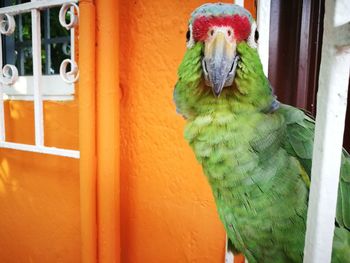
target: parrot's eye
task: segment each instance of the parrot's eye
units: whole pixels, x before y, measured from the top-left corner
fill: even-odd
[[[194,45],[195,44],[194,41],[192,33],[192,25],[189,25],[188,32],[187,30],[186,37],[186,44],[187,48],[192,48]]]
[[[258,30],[255,30],[255,32],[254,36],[255,42],[258,42],[259,37],[259,33]]]
[[[186,41],[187,43],[190,39],[191,35],[189,28],[186,34]]]
[[[247,40],[248,45],[251,47],[256,49],[258,44],[259,34],[258,30],[257,29],[256,23],[254,21],[251,26],[251,32]]]

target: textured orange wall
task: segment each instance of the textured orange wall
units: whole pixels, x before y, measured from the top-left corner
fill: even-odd
[[[40,262],[70,262],[75,263],[80,262],[80,233],[78,161],[72,159],[11,150],[0,149],[0,262],[13,263]],[[44,106],[45,112],[45,125],[46,145],[78,149],[77,102],[61,103],[45,102]],[[34,143],[33,110],[33,102],[19,102],[12,101],[5,103],[5,109],[7,134],[7,140],[25,143]]]
[[[121,226],[122,262],[136,263],[141,262],[222,262],[224,255],[224,231],[218,218],[210,189],[190,149],[182,137],[184,122],[176,113],[172,100],[173,87],[176,81],[176,71],[185,51],[185,38],[188,16],[194,8],[207,1],[199,0],[183,1],[141,0],[120,0],[120,60],[121,98],[120,113],[121,121]],[[39,262],[80,262],[81,258],[79,199],[79,160],[0,149],[0,262],[12,263]],[[78,149],[78,102],[65,103],[45,102],[45,145]],[[7,136],[11,142],[34,143],[33,107],[31,102],[12,102],[5,103]],[[94,190],[92,180],[84,190]],[[91,1],[82,1],[80,6],[91,5]],[[88,54],[91,45],[86,45],[84,55]],[[86,215],[87,228],[94,220],[93,214],[91,223]],[[92,67],[87,69],[85,73],[96,70]],[[92,109],[84,105],[79,109]],[[95,196],[84,192],[82,196]],[[93,238],[87,246],[95,244]],[[93,206],[86,211],[95,211]],[[81,111],[79,116],[87,116]],[[91,20],[91,33],[94,27]],[[85,258],[86,262],[95,259]],[[85,16],[84,23],[89,23]],[[97,45],[101,49],[106,47]]]
[[[189,15],[198,6],[208,1],[201,0],[179,1],[146,0],[121,0],[120,11],[120,67],[121,71],[120,76],[122,94],[121,105],[121,157],[122,247],[122,262],[136,263],[141,262],[223,262],[225,237],[222,225],[218,218],[210,189],[200,167],[197,163],[193,154],[183,137],[184,119],[176,114],[172,96],[173,89],[177,76],[177,68],[185,52],[185,37]]]

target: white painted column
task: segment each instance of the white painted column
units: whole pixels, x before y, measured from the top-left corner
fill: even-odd
[[[269,0],[260,0],[262,1],[257,1],[257,26],[259,33],[258,50],[265,75],[268,76],[269,51],[269,44],[270,22],[270,17],[271,1]]]
[[[244,7],[244,0],[235,0],[234,3],[243,7]]]
[[[34,90],[34,105],[35,127],[35,144],[38,146],[44,146],[44,135],[43,112],[42,89],[42,74],[41,51],[41,33],[40,16],[40,12],[37,8],[31,11],[32,27],[32,42],[33,64],[33,68]],[[38,0],[32,0],[32,2],[36,2]]]
[[[309,201],[309,206],[307,218],[307,227],[304,254],[304,263],[331,263],[332,244],[334,232],[337,196],[341,161],[342,143],[344,129],[347,100],[348,86],[350,63],[350,0],[326,0],[325,5],[324,31],[323,38],[321,65],[319,79],[319,85],[315,134],[313,156],[312,177]]]

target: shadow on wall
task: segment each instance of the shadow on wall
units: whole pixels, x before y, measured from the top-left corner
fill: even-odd
[[[8,191],[15,192],[18,188],[18,181],[10,177],[10,173],[9,164],[6,158],[2,158],[0,162],[0,196],[3,195],[5,195]]]

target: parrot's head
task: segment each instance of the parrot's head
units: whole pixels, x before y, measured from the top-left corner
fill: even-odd
[[[189,21],[188,31],[186,35],[187,41],[187,49],[195,48],[195,45],[202,44],[203,48],[201,54],[201,61],[202,73],[206,86],[210,86],[216,98],[220,95],[224,87],[232,86],[235,76],[237,64],[240,58],[236,47],[242,42],[246,42],[250,48],[257,49],[258,33],[255,21],[250,13],[245,9],[239,5],[218,3],[214,4],[204,4],[198,8],[193,12]]]

